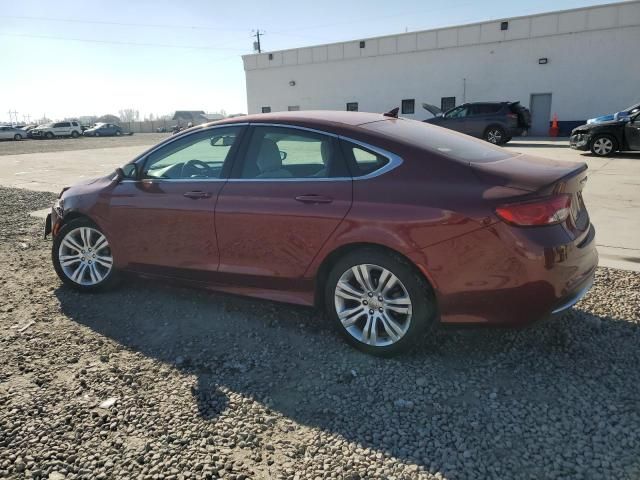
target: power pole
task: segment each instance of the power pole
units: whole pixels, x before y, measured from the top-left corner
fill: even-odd
[[[262,32],[258,29],[253,31],[256,33],[252,36],[256,38],[257,40],[254,44],[254,51],[256,51],[261,54],[261,45],[260,36],[265,34],[267,32],[262,31]]]

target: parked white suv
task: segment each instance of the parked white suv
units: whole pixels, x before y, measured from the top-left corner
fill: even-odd
[[[55,137],[71,137],[76,138],[82,135],[82,130],[79,122],[75,121],[66,121],[62,122],[58,122],[42,125],[37,127],[32,130],[32,138],[46,138],[51,139]]]

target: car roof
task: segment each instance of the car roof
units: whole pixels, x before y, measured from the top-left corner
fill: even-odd
[[[313,111],[279,112],[260,114],[255,114],[221,120],[209,123],[207,125],[216,125],[242,123],[281,123],[298,124],[307,126],[328,127],[333,127],[341,125],[353,127],[368,123],[384,120],[389,118],[380,113],[336,111],[323,110]]]

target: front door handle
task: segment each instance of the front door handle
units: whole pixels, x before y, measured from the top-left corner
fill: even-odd
[[[325,196],[312,194],[304,195],[296,196],[295,200],[303,203],[312,204],[321,204],[331,203],[333,200],[333,198]]]
[[[188,197],[186,198],[196,199],[207,198],[211,197],[211,193],[200,191],[191,191],[183,194],[183,196]]]

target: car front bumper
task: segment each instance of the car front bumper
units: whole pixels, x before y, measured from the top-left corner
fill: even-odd
[[[590,142],[590,135],[586,134],[571,134],[569,142],[571,148],[581,150],[588,150]]]

